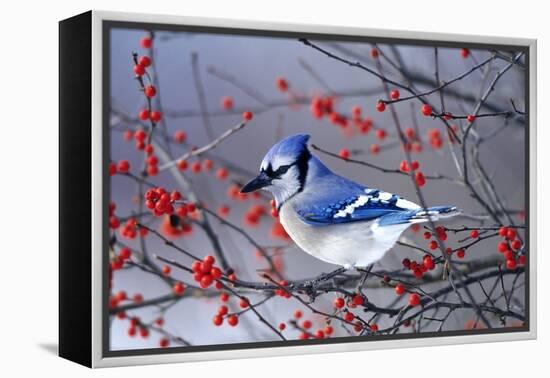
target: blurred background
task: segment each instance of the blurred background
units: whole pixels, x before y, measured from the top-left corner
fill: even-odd
[[[188,161],[201,160],[201,173],[183,172],[198,192],[203,204],[213,211],[224,205],[229,207],[228,221],[242,228],[260,244],[271,251],[288,279],[302,279],[335,269],[303,252],[286,239],[272,234],[275,220],[269,215],[268,197],[235,199],[227,195],[231,187],[247,181],[257,173],[261,160],[271,145],[285,136],[297,133],[309,133],[313,144],[337,154],[343,148],[350,149],[352,157],[383,167],[397,169],[405,155],[397,143],[395,127],[389,111],[376,112],[377,100],[386,97],[379,79],[363,71],[331,59],[295,39],[187,33],[155,32],[153,51],[154,74],[160,101],[168,136],[182,130],[187,134],[185,143],[170,142],[169,148],[175,157],[181,155],[194,146],[202,146],[240,122],[242,110],[253,110],[254,118],[246,127],[225,140],[207,155],[215,163],[212,171],[204,170],[204,157]],[[205,345],[277,340],[274,334],[260,325],[255,315],[249,312],[241,316],[237,327],[215,327],[211,322],[221,302],[215,294],[208,297],[186,296],[178,300],[132,310],[127,313],[149,323],[162,316],[166,332],[183,337],[193,345]],[[149,56],[150,50],[140,47],[140,40],[150,34],[146,30],[112,29],[111,34],[110,66],[111,118],[111,161],[129,160],[132,173],[139,174],[144,154],[136,150],[134,142],[125,140],[125,131],[138,127],[137,115],[146,103],[133,74],[132,52]],[[518,223],[522,222],[525,193],[525,131],[522,117],[495,117],[477,118],[474,131],[476,136],[488,138],[479,148],[479,157],[504,204]],[[425,175],[440,174],[457,178],[458,173],[442,122],[420,114],[420,102],[413,100],[393,105],[398,113],[402,127],[416,129],[423,142],[422,153],[412,153]],[[498,71],[507,65],[505,58],[497,59],[450,86],[444,93],[445,109],[455,114],[470,114]],[[323,162],[336,172],[371,187],[379,188],[418,202],[412,183],[407,176],[382,172],[317,153]],[[258,258],[255,247],[238,233],[210,217],[212,227],[219,236],[226,255],[239,278],[259,282],[258,269],[266,268],[265,260]],[[434,47],[379,44],[378,48],[403,65],[410,74],[418,79],[414,85],[422,91],[434,87],[435,68]],[[497,83],[481,113],[512,111],[511,98],[518,109],[524,110],[525,70],[514,65]],[[454,205],[475,216],[487,215],[462,184],[443,180],[431,180],[422,188],[428,205]],[[139,293],[146,300],[171,294],[171,287],[158,277],[135,268],[117,270],[113,277],[112,292],[125,291],[130,296]],[[442,81],[454,78],[488,58],[494,52],[472,49],[465,58],[460,48],[440,47],[438,51],[438,71]],[[309,105],[314,96],[333,96],[335,111],[351,119],[353,106],[361,107],[361,119],[372,118],[372,129],[365,134],[350,121],[348,126],[336,125],[327,117],[315,119]],[[319,328],[325,324],[324,317],[316,316],[295,301],[274,297],[259,308],[263,316],[274,325],[288,321],[298,309]],[[127,336],[128,320],[111,316],[110,336],[112,351],[158,347],[161,335],[152,332],[148,338]],[[137,213],[135,180],[122,175],[111,177],[111,199],[116,205],[116,215],[122,218]],[[372,44],[313,40],[317,44],[346,58],[376,69],[371,54]],[[202,230],[194,228],[192,233],[176,237],[176,243],[200,256],[212,254],[212,245]],[[422,254],[397,245],[377,266],[389,270],[401,269],[402,258],[421,259]],[[148,253],[191,262],[152,234],[144,239]],[[465,261],[493,256],[496,252],[496,241],[486,240],[467,250]],[[474,316],[471,311],[456,311],[447,322],[444,330],[465,330]],[[396,299],[392,289],[366,289],[368,300],[382,307]],[[185,192],[168,170],[148,179],[157,185]],[[253,205],[263,205],[268,213],[253,224],[245,220]],[[321,310],[331,312],[334,294],[318,297],[314,305]],[[408,242],[427,247],[421,233],[408,230],[404,236]],[[205,127],[197,87],[197,70],[205,102],[209,127]],[[428,133],[438,128],[444,140],[440,149],[430,145]],[[381,59],[385,75],[400,82],[404,81],[396,69]],[[460,218],[453,222],[454,227],[482,225],[480,220]],[[174,270],[171,276],[185,283],[194,284],[190,275]],[[233,110],[222,109],[221,102],[226,95],[232,98]],[[456,247],[463,235],[450,235],[446,245]],[[219,168],[226,168],[230,175],[223,182],[215,175]],[[290,89],[283,93],[276,84],[277,78],[284,78]],[[123,240],[136,251],[141,249],[140,240]],[[284,335],[296,339],[300,332],[289,326]],[[523,290],[516,290],[517,307],[523,304]],[[439,107],[439,92],[426,97]],[[160,229],[164,218],[160,216],[149,227]],[[238,312],[238,301],[230,300],[229,308]],[[468,125],[464,120],[452,120],[459,128]],[[439,325],[435,322],[422,331],[435,331]],[[434,290],[444,283],[427,284],[427,289]],[[373,143],[381,148],[378,154],[372,154]],[[336,329],[335,336],[348,335],[344,330]],[[378,130],[384,130],[387,136],[381,140]],[[263,297],[248,296],[254,302]]]

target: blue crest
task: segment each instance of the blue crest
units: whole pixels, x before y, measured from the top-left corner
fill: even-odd
[[[280,141],[271,147],[272,148],[268,151],[263,160],[262,165],[265,165],[273,161],[276,156],[282,156],[287,157],[291,159],[297,159],[300,154],[307,148],[307,143],[311,136],[307,134],[297,134],[288,137]]]

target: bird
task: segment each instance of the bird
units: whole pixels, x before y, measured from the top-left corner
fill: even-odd
[[[240,189],[243,194],[262,189],[268,191],[273,196],[280,221],[286,232],[300,249],[318,259],[337,266],[341,269],[366,268],[378,261],[391,249],[405,230],[413,224],[440,220],[458,215],[462,212],[455,206],[439,206],[423,208],[415,203],[388,192],[366,186],[341,176],[332,171],[316,156],[309,151],[308,144],[310,134],[299,134],[286,137],[272,146],[262,160],[259,174]]]

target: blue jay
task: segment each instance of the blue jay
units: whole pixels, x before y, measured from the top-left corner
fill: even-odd
[[[414,203],[387,192],[367,187],[338,175],[329,170],[317,157],[311,154],[307,146],[310,135],[298,134],[286,138],[275,144],[268,152],[262,161],[259,175],[242,188],[241,192],[246,193],[261,189],[269,191],[275,199],[281,222],[286,232],[301,249],[320,260],[349,269],[353,267],[367,267],[382,258],[387,251],[395,244],[400,236],[411,224],[451,217],[461,212],[454,206],[441,206],[424,209]]]

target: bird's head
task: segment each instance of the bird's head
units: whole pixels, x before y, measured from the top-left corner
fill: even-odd
[[[244,186],[241,190],[242,193],[252,192],[261,189],[267,190],[274,196],[278,206],[297,193],[303,190],[308,175],[309,163],[312,156],[308,149],[307,144],[310,136],[306,134],[297,134],[286,138],[275,144],[268,152],[262,161],[259,175]]]

